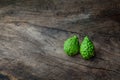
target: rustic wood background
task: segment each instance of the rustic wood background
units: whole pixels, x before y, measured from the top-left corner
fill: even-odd
[[[0,80],[120,80],[120,0],[0,0]],[[63,44],[66,39],[70,37],[75,34],[78,35],[81,43],[83,36],[88,35],[93,42],[95,46],[95,52],[96,56],[90,60],[86,60],[82,59],[80,55],[77,55],[73,57],[70,57],[65,54],[63,50]]]

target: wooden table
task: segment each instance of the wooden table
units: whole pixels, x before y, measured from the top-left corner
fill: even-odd
[[[0,0],[0,80],[119,80],[120,78],[120,1],[118,0],[79,0],[22,0]],[[65,40],[74,35],[78,35],[80,43],[84,36],[88,35],[93,42],[95,46],[95,57],[89,60],[84,60],[79,54],[73,57],[70,57],[65,54],[63,50],[63,44]]]

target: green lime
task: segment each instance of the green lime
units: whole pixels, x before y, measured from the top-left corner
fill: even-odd
[[[89,39],[87,35],[86,38],[85,36],[81,44],[80,49],[81,56],[85,59],[89,59],[94,56],[94,45],[90,39]]]
[[[75,35],[72,37],[67,39],[64,43],[64,50],[67,55],[72,56],[76,55],[79,51],[79,41],[77,36]]]

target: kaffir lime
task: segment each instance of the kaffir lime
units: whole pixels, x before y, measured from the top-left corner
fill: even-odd
[[[86,38],[85,36],[81,44],[80,49],[81,56],[85,59],[89,59],[94,56],[94,45],[90,39],[86,36]]]
[[[79,41],[77,36],[74,36],[68,39],[64,42],[64,50],[67,55],[72,56],[76,55],[79,51]]]

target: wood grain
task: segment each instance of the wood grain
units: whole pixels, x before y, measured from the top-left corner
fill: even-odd
[[[120,5],[120,0],[100,0],[102,1],[96,0],[71,0],[73,1],[67,0],[13,0],[15,1],[7,0],[1,0],[0,3],[0,80],[119,80],[120,78]],[[78,35],[80,43],[84,36],[88,35],[93,42],[95,46],[95,57],[89,60],[84,60],[79,54],[73,57],[70,57],[65,54],[63,50],[63,44],[66,39],[73,35]]]

